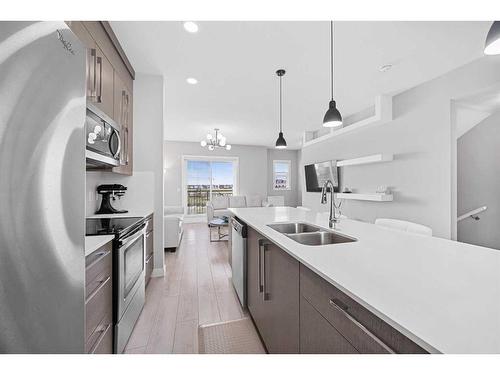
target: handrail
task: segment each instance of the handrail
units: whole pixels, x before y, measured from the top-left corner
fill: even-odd
[[[476,215],[478,214],[486,210],[487,210],[487,206],[483,206],[476,209],[470,211],[462,215],[457,217],[457,222],[458,222],[467,218],[472,218],[476,220],[479,220],[479,217]]]

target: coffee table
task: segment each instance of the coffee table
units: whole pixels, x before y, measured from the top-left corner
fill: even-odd
[[[228,241],[227,236],[228,238],[228,233],[225,233],[221,232],[221,228],[228,227],[229,225],[229,218],[225,216],[221,216],[223,217],[215,217],[208,223],[209,229],[209,236],[210,242],[217,242]],[[212,228],[217,228],[217,235],[216,239],[213,239],[212,232]]]

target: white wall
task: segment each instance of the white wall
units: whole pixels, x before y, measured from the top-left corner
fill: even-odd
[[[264,198],[267,194],[267,168],[268,164],[267,151],[267,147],[257,146],[252,146],[232,145],[231,151],[221,150],[209,151],[205,148],[201,147],[198,142],[186,142],[164,141],[164,163],[165,167],[164,184],[164,195],[165,205],[170,206],[182,206],[182,155],[209,156],[218,156],[239,157],[239,195],[252,195],[259,194]]]
[[[162,76],[153,75],[137,74],[134,83],[134,93],[133,112],[134,124],[133,135],[134,139],[133,170],[133,176],[123,176],[108,172],[87,172],[86,192],[87,208],[87,215],[93,214],[100,202],[95,200],[95,189],[97,185],[104,183],[119,183],[128,187],[128,192],[120,201],[116,201],[116,208],[122,207],[132,212],[142,212],[154,208],[154,276],[160,276],[164,274],[163,224],[163,156],[164,82]]]
[[[153,276],[162,276],[164,272],[163,224],[163,147],[164,115],[164,81],[162,76],[156,75],[137,74],[134,86],[134,171],[146,171],[154,173],[154,267]]]
[[[268,163],[267,167],[268,173],[267,182],[267,195],[271,196],[276,195],[285,197],[285,205],[295,207],[299,205],[298,193],[299,189],[298,182],[298,150],[290,150],[268,149]],[[273,160],[291,160],[291,190],[273,190]]]
[[[96,193],[97,186],[103,184],[121,184],[127,187],[127,193],[122,197],[112,202],[114,208],[127,210],[132,214],[142,214],[145,212],[152,211],[154,207],[154,173],[149,171],[134,171],[134,176],[123,176],[115,173],[103,172],[96,172],[87,172],[86,187],[86,216],[93,215],[100,206],[101,202],[101,196]]]
[[[500,249],[500,231],[498,230],[500,222],[500,162],[500,112],[485,119],[458,139],[457,150],[457,189],[458,197],[457,202],[458,214],[462,215],[466,212],[485,205],[489,208],[479,215],[481,220],[477,221],[470,218],[460,221],[457,225],[459,241],[493,248]]]
[[[343,205],[343,213],[350,217],[372,222],[378,217],[387,217],[409,220],[430,226],[437,236],[449,238],[451,234],[451,211],[452,142],[456,142],[451,130],[450,109],[452,99],[457,99],[492,85],[500,80],[500,56],[482,58],[433,80],[406,91],[394,97],[393,105],[394,113],[394,120],[387,124],[331,139],[302,149],[299,166],[299,174],[302,186],[302,203],[307,206],[326,211],[326,206],[321,205],[319,193],[305,193],[303,170],[303,165],[325,160],[350,158],[377,153],[392,153],[396,156],[394,162],[361,166],[344,167],[340,183],[364,192],[372,192],[380,185],[386,185],[394,188],[394,202],[345,201]]]

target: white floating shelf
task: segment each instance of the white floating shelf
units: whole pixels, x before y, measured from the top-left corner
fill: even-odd
[[[302,147],[306,147],[323,141],[369,127],[382,124],[391,121],[393,117],[392,104],[392,96],[380,95],[375,98],[374,113],[372,116],[346,126],[338,130],[330,129],[330,131],[325,134],[316,137],[314,134],[329,128],[323,128],[316,131],[305,131],[303,137],[303,143]]]
[[[336,198],[343,199],[360,200],[373,201],[384,202],[393,201],[393,195],[391,194],[387,194],[375,193],[369,194],[347,193],[336,193],[335,196]]]
[[[337,161],[337,165],[338,167],[358,165],[375,163],[382,162],[392,161],[394,157],[393,158],[393,154],[377,154],[373,155],[352,159],[348,159]]]

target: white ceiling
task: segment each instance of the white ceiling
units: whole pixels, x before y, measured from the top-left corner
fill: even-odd
[[[164,74],[166,82],[166,121],[165,138],[169,140],[200,141],[213,127],[219,127],[231,144],[262,145],[272,147],[277,136],[278,112],[278,79],[275,74],[276,68],[284,68],[284,134],[290,148],[299,148],[302,132],[320,128],[329,100],[329,22],[319,21],[199,22],[199,32],[195,34],[186,33],[181,22],[121,22],[111,22],[113,28],[136,71],[144,73]],[[344,117],[373,105],[374,97],[379,94],[400,92],[483,56],[482,48],[490,22],[416,22],[348,21],[335,23],[335,98]],[[196,85],[187,85],[186,77],[195,77],[200,82]],[[380,73],[379,66],[392,63],[393,69]]]

